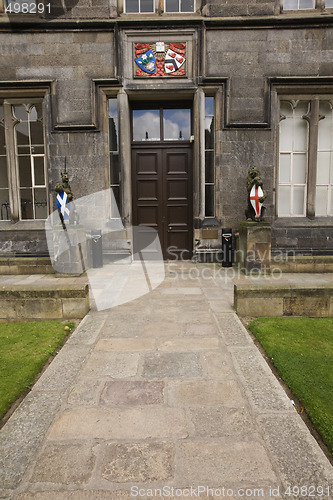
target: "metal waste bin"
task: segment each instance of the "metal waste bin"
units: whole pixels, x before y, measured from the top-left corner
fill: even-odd
[[[102,237],[101,230],[92,230],[91,233],[92,258],[93,269],[94,268],[98,268],[103,267],[103,262],[102,241]]]
[[[222,267],[232,267],[233,256],[232,255],[232,229],[230,228],[222,228]]]

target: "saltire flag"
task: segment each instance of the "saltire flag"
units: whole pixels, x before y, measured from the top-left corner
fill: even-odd
[[[64,220],[65,221],[69,221],[70,207],[70,202],[68,199],[67,193],[63,191],[62,191],[57,194],[56,201],[58,209],[62,215]]]

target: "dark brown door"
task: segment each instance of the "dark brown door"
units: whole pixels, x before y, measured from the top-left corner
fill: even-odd
[[[164,259],[173,259],[180,258],[189,259],[192,255],[193,229],[192,202],[192,149],[190,145],[185,144],[172,147],[168,146],[152,147],[145,146],[132,148],[132,155],[133,217],[133,225],[152,227],[158,231]]]

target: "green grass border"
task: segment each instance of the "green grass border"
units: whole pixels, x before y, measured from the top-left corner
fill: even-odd
[[[331,453],[333,453],[333,324],[333,318],[284,317],[268,318],[260,317],[249,322],[248,327],[259,341],[269,358],[277,369],[280,376],[303,406],[310,418],[315,428],[321,436]]]
[[[38,322],[0,323],[0,419],[3,419],[15,401],[28,391],[31,387],[47,362],[57,351],[64,343],[68,336],[74,328],[74,322],[46,321]]]

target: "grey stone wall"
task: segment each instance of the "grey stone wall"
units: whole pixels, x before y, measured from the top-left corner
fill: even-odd
[[[275,134],[278,118],[271,110],[271,94],[270,78],[283,77],[300,77],[306,79],[333,76],[333,29],[330,25],[331,17],[327,17],[327,23],[321,26],[314,24],[306,27],[296,23],[293,28],[280,25],[264,26],[229,23],[217,26],[218,20],[207,21],[206,45],[198,43],[197,47],[205,47],[205,53],[195,54],[201,61],[205,60],[205,74],[201,75],[203,84],[223,85],[223,125],[218,137],[220,142],[216,168],[217,174],[216,188],[218,207],[218,221],[222,227],[232,227],[235,231],[245,218],[246,196],[246,176],[249,166],[257,166],[261,173],[268,196],[265,203],[267,220],[273,223],[273,245],[277,248],[297,247],[312,251],[323,249],[329,252],[332,240],[330,224],[317,229],[314,224],[310,232],[306,233],[307,227],[295,225],[282,226],[275,223],[274,193],[277,164]],[[108,80],[116,77],[115,57],[114,20],[117,16],[115,0],[73,0],[71,9],[59,16],[59,21],[81,19],[103,21],[111,18],[112,24],[98,24],[78,28],[74,26],[30,32],[16,29],[0,33],[0,81],[24,82],[31,81],[53,81],[50,94],[46,99],[49,184],[54,207],[53,187],[59,180],[66,158],[72,189],[76,198],[107,188],[109,160],[108,155],[108,134],[102,129],[94,80]],[[255,16],[272,16],[280,14],[280,0],[212,0],[202,2],[202,16],[240,17],[248,19]],[[0,251],[43,252],[45,248],[44,242],[21,230],[22,242],[9,248],[4,237],[18,242],[13,229],[0,240]],[[163,16],[155,16],[156,23],[145,24],[145,30],[160,28],[166,34],[172,24],[163,25]],[[199,20],[197,16],[195,23],[177,24],[177,32],[198,26]],[[133,24],[133,16],[128,25],[130,30],[140,29],[140,24]],[[118,20],[120,29],[124,28],[125,16]],[[160,92],[164,85],[157,83],[155,91]],[[199,75],[194,75],[193,82],[197,84]]]
[[[279,0],[239,0],[235,1],[231,0],[209,0],[206,7],[207,15],[212,16],[230,17],[237,16],[263,16],[278,14],[280,9]]]
[[[249,166],[257,166],[261,173],[268,196],[265,201],[267,220],[273,223],[275,219],[274,194],[277,159],[275,140],[278,117],[271,105],[271,95],[270,78],[279,77],[302,77],[309,82],[312,77],[333,75],[333,28],[299,29],[248,29],[208,30],[206,60],[207,76],[226,80],[225,119],[221,139],[220,176],[217,187],[220,194],[220,209],[222,225],[238,230],[239,222],[245,218],[244,212],[246,203],[246,187],[245,180]],[[285,227],[273,226],[273,247],[286,249],[291,248],[303,249],[305,253],[328,252],[333,249],[330,223],[318,229],[313,221],[311,232],[307,230],[308,221],[299,226],[288,220]]]

